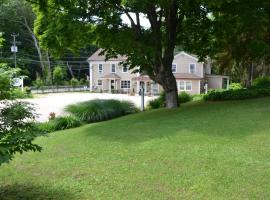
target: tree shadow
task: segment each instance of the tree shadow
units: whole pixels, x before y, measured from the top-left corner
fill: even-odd
[[[165,109],[149,111],[124,117],[101,123],[97,123],[87,127],[85,131],[88,132],[90,137],[98,137],[105,140],[128,143],[138,143],[147,141],[151,139],[169,137],[178,134],[182,135],[189,134],[196,134],[217,137],[224,137],[230,139],[240,139],[251,134],[255,134],[261,131],[265,130],[269,116],[270,118],[269,112],[264,112],[269,106],[269,101],[261,102],[266,104],[258,106],[258,101],[249,100],[249,101],[219,102],[191,104],[178,109],[168,110]]]
[[[19,184],[13,184],[15,185],[10,185],[0,186],[0,199],[3,200],[62,200],[66,199],[71,200],[75,199],[75,196],[71,193],[67,191],[65,191],[61,189],[56,189],[46,186],[38,186]]]

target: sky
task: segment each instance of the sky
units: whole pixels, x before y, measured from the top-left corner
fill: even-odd
[[[144,15],[140,14],[140,22],[142,26],[146,28],[150,27],[150,23],[148,19]],[[131,24],[129,18],[128,19],[127,15],[123,14],[125,15],[122,15],[122,20],[126,23],[130,25]],[[131,16],[136,23],[136,17],[134,13],[130,13]]]

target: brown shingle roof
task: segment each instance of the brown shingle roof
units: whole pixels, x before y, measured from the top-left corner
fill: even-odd
[[[198,76],[194,74],[184,73],[174,73],[175,78],[178,79],[203,79],[203,77]]]
[[[100,54],[102,50],[103,49],[99,49],[86,60],[91,61],[104,61],[106,60],[106,56],[104,55],[100,55]],[[126,60],[126,57],[122,56],[119,55],[117,58],[111,58],[107,60],[109,61],[122,61]]]
[[[114,73],[111,73],[106,75],[100,78],[104,79],[121,79],[121,77]]]

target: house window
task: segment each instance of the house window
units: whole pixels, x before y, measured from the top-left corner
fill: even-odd
[[[122,71],[123,73],[127,73],[128,71],[128,67],[127,66],[123,66],[122,69]]]
[[[130,81],[121,81],[121,89],[130,89]]]
[[[102,86],[102,80],[98,80],[98,86]]]
[[[195,73],[196,69],[196,65],[193,63],[189,65],[189,73],[193,73],[191,74]]]
[[[179,89],[180,91],[184,91],[185,89],[185,82],[184,81],[180,81],[179,84]]]
[[[177,65],[176,64],[172,64],[172,72],[175,73],[177,72]]]
[[[186,84],[185,90],[187,91],[191,91],[192,89],[192,82],[191,81],[187,81]]]
[[[116,73],[116,64],[112,64],[111,67],[111,73]]]
[[[103,73],[103,64],[99,64],[98,67],[99,73]]]
[[[180,81],[179,84],[179,91],[191,91],[192,89],[192,82],[190,81]]]

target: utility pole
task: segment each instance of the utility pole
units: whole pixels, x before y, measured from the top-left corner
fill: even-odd
[[[13,33],[13,34],[10,35],[13,37],[13,45],[11,47],[11,52],[15,53],[14,54],[14,59],[15,69],[17,66],[17,61],[16,54],[18,51],[18,47],[16,45],[16,37],[17,37],[20,35],[18,34]]]

